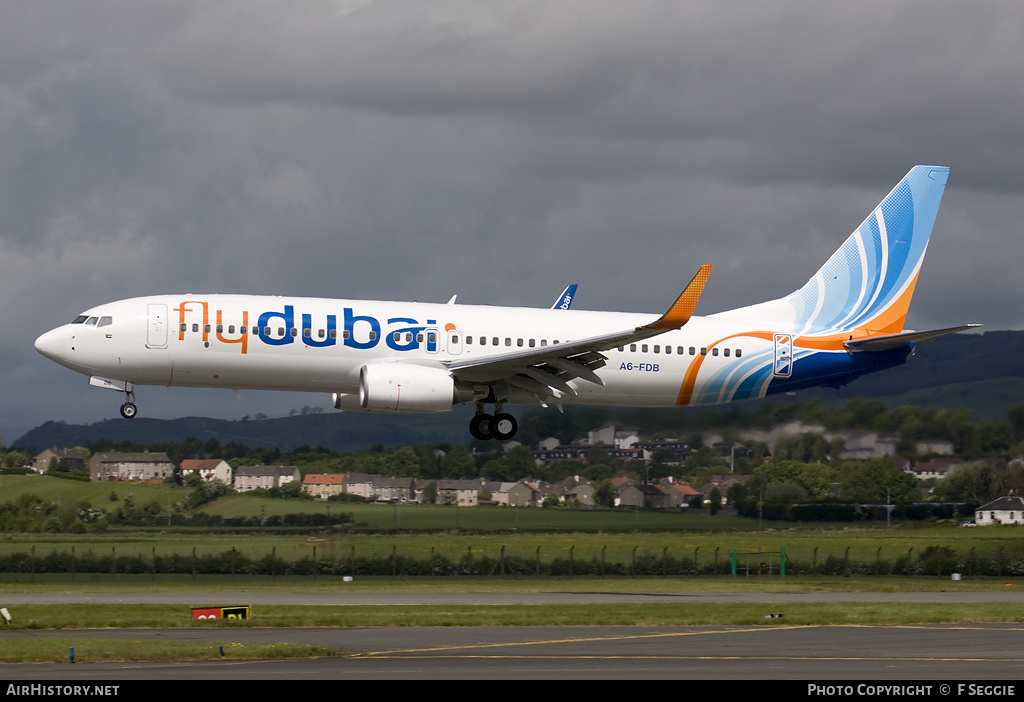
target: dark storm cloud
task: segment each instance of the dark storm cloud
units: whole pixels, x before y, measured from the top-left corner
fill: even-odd
[[[50,417],[87,422],[114,415],[119,401],[35,354],[30,341],[88,306],[128,296],[184,290],[432,300],[546,306],[566,282],[580,282],[578,307],[659,312],[702,263],[717,265],[698,312],[709,313],[787,293],[802,283],[916,162],[950,165],[951,176],[908,325],[923,328],[978,320],[993,328],[1022,328],[1015,264],[1024,202],[1019,185],[1024,93],[1020,88],[1022,10],[1013,2],[870,2],[842,4],[734,2],[349,1],[281,3],[244,1],[128,2],[8,2],[0,12],[0,239],[0,298],[6,327],[24,331],[0,337],[3,397],[29,398],[0,415],[5,436]],[[324,401],[211,392],[203,407],[232,417]],[[142,411],[151,417],[193,413],[199,392],[147,389]]]

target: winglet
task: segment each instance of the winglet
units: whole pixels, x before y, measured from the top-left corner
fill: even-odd
[[[700,298],[713,266],[709,263],[701,267],[701,268],[670,308],[657,321],[639,328],[646,330],[667,330],[680,328],[689,321]]]

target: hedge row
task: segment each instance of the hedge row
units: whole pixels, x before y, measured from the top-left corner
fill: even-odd
[[[72,554],[66,550],[37,556],[25,552],[0,556],[0,574],[59,573],[253,575],[394,576],[589,575],[687,576],[729,574],[732,567],[728,551],[716,561],[709,559],[698,561],[645,551],[628,561],[603,561],[597,557],[586,559],[555,558],[546,560],[526,557],[470,554],[454,559],[441,555],[420,559],[397,555],[370,558],[349,556],[305,557],[289,561],[270,555],[256,558],[231,550],[219,554],[147,556],[87,553]],[[918,557],[911,554],[895,559],[856,560],[830,555],[819,562],[786,560],[785,573],[793,575],[947,575],[954,572],[970,575],[1012,576],[1024,574],[1024,557],[1003,552],[959,554],[947,547],[928,547]],[[737,555],[737,565],[741,575],[779,573],[778,554]]]

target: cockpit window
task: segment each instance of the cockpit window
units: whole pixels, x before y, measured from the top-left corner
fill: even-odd
[[[97,327],[103,327],[108,326],[112,324],[112,316],[101,316],[97,324]]]
[[[85,323],[88,326],[96,326],[96,325],[98,321],[99,317],[88,317]]]
[[[72,324],[82,324],[86,321],[88,317],[85,315],[81,315],[77,317],[76,317]]]

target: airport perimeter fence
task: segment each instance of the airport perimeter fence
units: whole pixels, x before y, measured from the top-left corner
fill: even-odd
[[[216,554],[181,553],[137,555],[118,554],[115,546],[107,553],[54,550],[43,553],[36,550],[0,555],[0,578],[34,579],[36,575],[53,574],[115,578],[122,575],[159,577],[206,576],[307,576],[318,577],[375,576],[411,577],[420,576],[452,577],[574,576],[702,576],[769,577],[793,575],[919,576],[948,576],[956,572],[968,576],[1024,576],[1024,554],[1008,553],[1003,548],[982,554],[973,548],[962,554],[944,546],[931,546],[917,553],[912,549],[898,558],[882,558],[880,547],[874,559],[850,559],[848,549],[842,556],[819,554],[817,547],[808,557],[794,559],[785,552],[738,552],[728,549],[677,555],[666,548],[658,552],[634,548],[628,558],[606,558],[605,549],[580,557],[572,547],[567,556],[544,557],[539,549],[531,556],[507,555],[503,546],[498,553],[469,549],[458,558],[436,553],[426,557],[403,556],[395,547],[390,555],[366,557],[358,555],[354,546],[347,554],[318,555],[315,546],[311,554],[290,560],[277,557],[275,548],[269,555],[254,557],[233,549]]]

